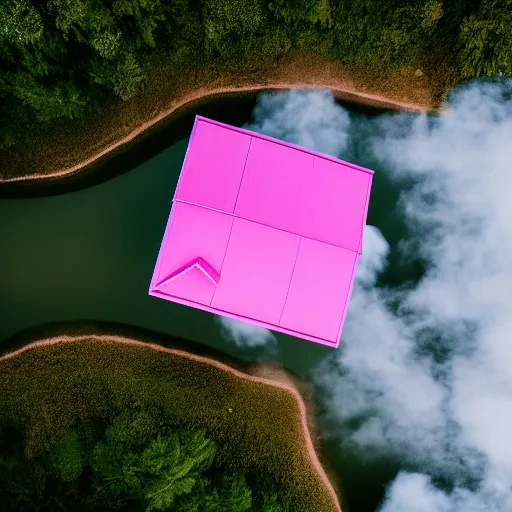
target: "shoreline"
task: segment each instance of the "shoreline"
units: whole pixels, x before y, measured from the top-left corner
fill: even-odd
[[[154,343],[147,343],[131,338],[121,336],[92,334],[90,335],[62,335],[33,342],[18,349],[0,356],[0,361],[14,358],[20,354],[39,347],[51,346],[61,343],[69,343],[82,340],[91,340],[101,342],[112,342],[165,352],[178,357],[184,357],[196,362],[208,364],[228,373],[239,379],[244,379],[287,391],[292,394],[298,404],[301,426],[306,445],[306,450],[308,458],[319,478],[331,497],[337,512],[342,512],[339,497],[321,462],[312,438],[312,432],[310,428],[311,418],[305,401],[294,380],[282,370],[264,364],[252,365],[251,374],[245,373],[217,360],[207,357],[194,354],[183,350],[163,347]]]
[[[77,174],[90,165],[130,142],[138,136],[150,129],[182,108],[193,102],[212,96],[241,92],[262,92],[266,90],[284,90],[298,88],[332,90],[336,99],[356,102],[379,108],[391,108],[399,111],[418,112],[437,112],[437,110],[423,104],[403,102],[387,98],[384,94],[380,94],[358,91],[355,87],[346,85],[342,87],[331,84],[319,84],[313,80],[308,82],[289,83],[282,81],[271,83],[261,83],[239,86],[202,88],[182,97],[169,107],[142,123],[116,142],[110,144],[90,157],[75,165],[60,170],[45,174],[33,174],[25,176],[10,178],[0,178],[0,184],[43,181],[68,177]]]

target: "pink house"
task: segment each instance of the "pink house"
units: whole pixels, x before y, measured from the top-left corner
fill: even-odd
[[[262,326],[277,331],[333,347],[338,346],[360,254],[373,174],[371,170],[257,133],[196,116],[186,155],[149,290],[150,295]]]

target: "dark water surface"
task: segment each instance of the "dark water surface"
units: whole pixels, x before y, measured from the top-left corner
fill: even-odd
[[[7,347],[12,337],[46,324],[79,320],[115,322],[181,337],[214,347],[236,357],[247,359],[265,356],[260,348],[240,349],[224,338],[214,315],[149,296],[147,292],[186,149],[194,115],[198,113],[231,124],[241,125],[248,120],[256,101],[255,93],[213,100],[190,107],[179,117],[153,131],[83,176],[41,187],[6,189],[0,193],[0,253],[0,343]],[[352,112],[352,144],[342,157],[376,170],[372,192],[368,222],[381,230],[393,249],[407,231],[395,207],[401,187],[390,182],[380,164],[372,160],[366,145],[372,124],[370,119],[381,112],[344,103]],[[350,511],[374,511],[383,494],[383,485],[395,476],[398,466],[393,460],[363,467],[353,455],[340,452],[334,441],[327,441],[326,448],[346,488]],[[333,349],[276,332],[279,354],[273,357],[287,368],[304,377],[323,358],[329,355]],[[410,279],[418,279],[422,269],[418,263],[404,264],[391,252],[389,268],[382,278],[383,284],[399,284]],[[34,197],[22,198],[15,195],[29,195]]]

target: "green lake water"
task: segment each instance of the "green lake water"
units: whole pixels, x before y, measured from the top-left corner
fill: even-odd
[[[246,360],[268,357],[305,378],[316,364],[331,353],[333,349],[278,333],[278,354],[268,354],[261,348],[238,348],[223,336],[214,315],[150,296],[147,292],[188,142],[187,137],[196,112],[233,125],[248,121],[256,100],[255,94],[242,97],[218,99],[190,107],[180,118],[148,134],[83,178],[70,180],[63,185],[28,189],[29,198],[11,197],[28,191],[0,191],[0,342],[8,343],[16,336],[20,337],[44,325],[77,320],[116,323],[189,339]],[[352,110],[352,144],[342,157],[376,170],[367,222],[379,228],[393,248],[405,234],[405,228],[395,206],[401,189],[387,179],[385,170],[372,160],[366,148],[372,118],[379,112],[344,104]],[[346,488],[350,509],[356,511],[374,510],[383,493],[383,484],[393,478],[398,466],[392,461],[363,467],[353,455],[340,453],[335,441],[327,441],[326,449]],[[396,284],[418,277],[421,270],[417,265],[399,263],[392,251],[389,268],[382,277],[383,283]]]

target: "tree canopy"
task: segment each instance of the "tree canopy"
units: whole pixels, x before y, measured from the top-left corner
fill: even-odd
[[[80,504],[81,510],[127,510],[201,512],[242,512],[250,510],[265,512],[280,512],[285,510],[277,487],[268,486],[268,481],[259,487],[253,476],[251,488],[244,474],[229,472],[214,464],[217,447],[204,431],[170,425],[160,421],[155,415],[143,410],[124,410],[105,427],[101,422],[89,420],[76,425],[59,438],[46,453],[29,458],[24,447],[23,435],[19,432],[1,433],[12,442],[0,445],[0,499],[6,511],[66,510]]]
[[[464,20],[461,26],[461,50],[458,57],[462,78],[473,78],[483,76],[492,77],[501,72],[508,75],[512,75],[512,0],[484,0],[479,9]]]
[[[293,49],[311,49],[345,63],[362,67],[436,67],[436,58],[449,55],[459,80],[502,73],[512,75],[512,0],[273,0],[39,0],[0,0],[0,148],[15,145],[34,122],[49,123],[59,119],[79,120],[96,105],[111,101],[127,101],[138,95],[148,82],[148,56],[195,61],[223,57],[238,58],[257,53],[274,59]]]

